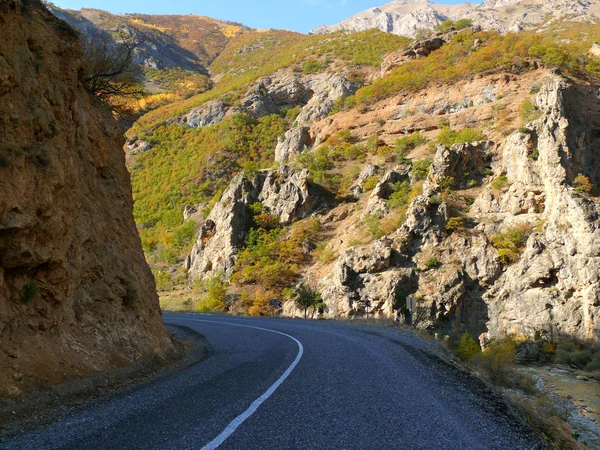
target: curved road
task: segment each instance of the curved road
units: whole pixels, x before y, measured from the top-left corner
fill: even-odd
[[[396,330],[332,322],[165,314],[165,323],[190,327],[206,337],[211,347],[210,357],[180,372],[141,387],[127,395],[110,398],[53,425],[0,445],[5,449],[268,449],[546,449],[533,432],[512,415],[504,404],[478,380],[437,358],[433,344]]]

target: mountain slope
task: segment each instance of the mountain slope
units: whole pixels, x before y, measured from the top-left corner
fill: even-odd
[[[137,61],[145,70],[156,69],[160,70],[178,68],[206,73],[210,64],[225,47],[231,38],[250,29],[240,24],[219,21],[207,17],[191,15],[152,15],[132,14],[118,15],[96,9],[66,10],[49,3],[48,7],[54,15],[87,34],[94,34],[100,30],[112,32],[119,26],[131,27],[139,33],[143,43],[137,52]]]
[[[432,30],[446,20],[471,19],[475,25],[481,26],[484,30],[513,31],[541,26],[551,21],[567,17],[571,20],[591,21],[596,22],[600,16],[600,2],[583,0],[488,0],[478,6],[468,3],[456,5],[446,5],[436,4],[427,0],[397,0],[377,8],[372,8],[349,18],[336,25],[324,25],[313,30],[313,34],[326,33],[342,30],[357,31],[374,28],[399,35],[413,37],[423,30]]]

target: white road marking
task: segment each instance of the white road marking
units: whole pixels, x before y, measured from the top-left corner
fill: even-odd
[[[254,414],[261,404],[268,399],[292,372],[301,359],[304,351],[302,343],[292,336],[285,333],[270,329],[245,325],[226,322],[181,318],[182,319],[190,321],[211,323],[242,327],[260,330],[282,335],[294,340],[298,346],[299,350],[295,359],[288,368],[270,388],[252,403],[248,409],[238,416],[231,422],[227,426],[219,435],[210,442],[204,446],[201,450],[215,450],[229,437],[235,432],[237,428],[253,414]]]

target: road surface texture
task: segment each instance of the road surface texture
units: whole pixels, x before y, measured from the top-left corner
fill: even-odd
[[[165,314],[165,323],[190,327],[206,337],[210,345],[210,357],[180,372],[153,382],[125,395],[110,398],[76,413],[56,424],[0,444],[2,449],[242,449],[541,449],[546,448],[535,433],[509,412],[508,407],[479,380],[436,357],[435,345],[397,330],[336,322],[275,319],[254,319],[203,315]]]

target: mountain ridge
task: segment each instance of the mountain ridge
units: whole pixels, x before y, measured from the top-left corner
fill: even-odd
[[[470,19],[473,23],[485,30],[496,30],[501,32],[518,31],[544,26],[552,21],[568,17],[573,19],[597,22],[600,16],[600,3],[596,0],[551,0],[547,1],[535,0],[487,0],[478,6],[468,2],[456,5],[437,4],[427,0],[396,0],[379,7],[370,8],[334,25],[323,25],[311,30],[311,34],[329,33],[342,30],[355,32],[373,28],[407,37],[416,37],[421,30],[431,31],[447,20]]]

